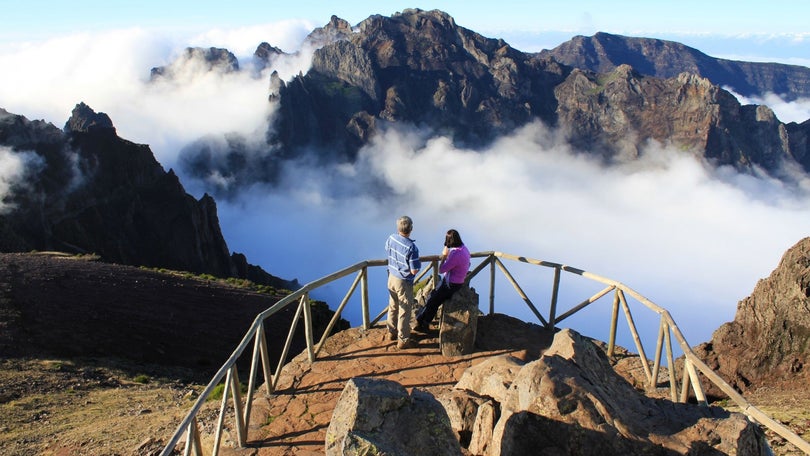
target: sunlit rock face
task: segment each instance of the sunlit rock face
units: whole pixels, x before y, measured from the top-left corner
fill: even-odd
[[[246,146],[249,142],[229,136],[225,161],[210,160],[204,144],[185,151],[190,174],[202,177],[217,174],[242,183],[277,180],[279,161],[307,157],[315,163],[354,162],[359,150],[390,125],[418,132],[425,137],[440,136],[449,137],[455,146],[476,150],[491,145],[493,140],[531,122],[538,122],[561,134],[555,136],[577,151],[602,158],[608,163],[637,159],[651,144],[698,157],[715,166],[727,165],[747,173],[765,172],[778,178],[789,178],[793,169],[809,171],[808,125],[782,124],[767,106],[741,105],[709,68],[720,67],[747,85],[750,93],[778,89],[778,74],[793,87],[810,92],[810,78],[805,78],[792,66],[759,67],[740,63],[731,66],[677,43],[638,42],[630,38],[611,36],[613,48],[626,42],[627,54],[604,50],[592,63],[582,39],[554,53],[523,53],[502,40],[488,38],[456,24],[453,18],[443,12],[409,9],[388,17],[375,14],[353,27],[337,17],[311,34],[308,42],[318,46],[308,71],[285,81],[270,76],[270,101],[275,107],[265,144]],[[267,43],[261,43],[256,54],[267,61],[277,55]]]
[[[701,358],[706,360],[708,365],[739,390],[746,391],[765,386],[775,387],[781,383],[807,385],[810,380],[810,295],[810,238],[804,238],[785,252],[779,264],[768,277],[759,281],[750,296],[739,302],[734,320],[723,325],[715,331],[710,342],[702,344],[695,350]]]
[[[730,88],[741,95],[763,97],[767,94],[777,94],[789,101],[810,97],[810,68],[800,66],[775,63],[735,61],[711,57],[698,50],[676,42],[652,38],[623,36],[600,32],[590,37],[577,36],[553,49],[540,51],[540,55],[550,57],[566,65],[599,73],[609,73],[622,64],[628,64],[641,74],[663,78],[670,78],[686,72],[708,79],[714,85]]]

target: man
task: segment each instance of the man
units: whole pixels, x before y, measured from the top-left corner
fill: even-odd
[[[411,218],[407,216],[401,216],[397,221],[397,233],[391,234],[388,238],[385,245],[388,261],[388,280],[387,285],[390,295],[387,319],[387,327],[389,334],[389,340],[397,340],[397,346],[400,350],[417,346],[410,337],[411,327],[411,314],[414,300],[413,289],[413,281],[421,266],[418,248],[410,237],[413,226]]]

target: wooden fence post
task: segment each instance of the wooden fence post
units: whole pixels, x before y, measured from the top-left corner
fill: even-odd
[[[619,305],[619,297],[620,289],[616,289],[614,296],[612,310],[611,323],[609,335],[609,340],[607,354],[608,357],[613,357],[614,355],[615,345],[617,330],[618,315]]]
[[[550,305],[548,325],[553,332],[555,326],[556,316],[556,310],[558,295],[560,281],[561,267],[554,267],[554,273],[553,284],[551,300]]]

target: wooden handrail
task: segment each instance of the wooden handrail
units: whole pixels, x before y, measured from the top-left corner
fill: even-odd
[[[688,344],[669,312],[622,283],[581,269],[557,263],[492,251],[471,253],[472,259],[481,259],[480,263],[468,273],[465,283],[469,282],[490,265],[489,284],[490,288],[489,313],[495,313],[495,270],[499,268],[518,294],[542,324],[551,330],[559,322],[586,308],[614,290],[612,315],[607,352],[612,357],[616,338],[618,309],[623,308],[650,389],[656,387],[661,363],[661,352],[665,348],[668,368],[671,400],[679,400],[676,382],[672,346],[672,335],[684,354],[684,370],[680,395],[681,402],[687,401],[690,384],[699,403],[706,403],[698,372],[722,391],[749,417],[775,432],[804,452],[810,455],[810,442],[806,441],[752,405],[722,378],[699,359]],[[233,398],[238,445],[246,445],[250,416],[250,406],[256,386],[256,376],[262,372],[268,395],[275,391],[281,370],[287,360],[296,328],[303,315],[307,354],[311,362],[315,362],[320,349],[360,283],[361,291],[361,309],[363,327],[367,329],[383,317],[385,309],[371,322],[368,294],[368,269],[374,267],[387,267],[387,260],[366,260],[308,283],[278,301],[256,317],[243,338],[223,365],[213,376],[165,446],[161,455],[170,456],[182,437],[186,436],[185,454],[203,454],[196,417],[202,406],[223,378],[225,382],[221,409],[216,428],[213,454],[218,454],[228,394]],[[316,346],[315,346],[309,295],[311,291],[355,273],[356,277]],[[548,308],[548,319],[544,317],[503,263],[502,259],[554,269],[551,297]],[[271,369],[263,323],[268,317],[293,304],[298,304],[275,374]],[[606,285],[604,289],[556,317],[561,273],[566,272]],[[661,317],[652,371],[645,354],[643,342],[636,329],[627,295]],[[243,407],[236,362],[252,341],[253,345],[250,377]],[[420,278],[432,270],[434,281],[438,275],[439,255],[421,256],[421,262],[431,264],[420,272]]]

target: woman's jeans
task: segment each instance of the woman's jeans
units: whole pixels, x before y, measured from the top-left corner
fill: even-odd
[[[462,283],[456,284],[449,284],[443,281],[438,288],[431,292],[424,307],[420,311],[416,318],[417,320],[417,324],[421,327],[425,327],[431,323],[435,316],[440,306],[446,301],[451,298],[454,293],[464,285]]]

